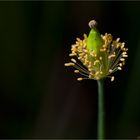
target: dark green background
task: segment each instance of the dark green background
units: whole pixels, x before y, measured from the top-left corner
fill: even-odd
[[[71,44],[75,43],[75,38],[78,37],[82,38],[83,32],[88,34],[89,30],[88,23],[93,18],[97,20],[98,24],[98,28],[103,35],[106,32],[111,33],[115,38],[120,37],[121,41],[125,41],[127,49],[129,47],[129,57],[123,71],[120,71],[115,74],[116,80],[110,83],[110,79],[107,79],[105,84],[106,115],[106,138],[132,138],[134,139],[140,136],[140,78],[140,2],[97,2],[93,1],[85,2],[33,2],[26,2],[0,2],[0,138],[96,138],[97,130],[97,81],[87,80],[80,82],[76,81],[77,75],[73,74],[73,69],[64,68],[64,63],[70,61],[68,55],[70,51]]]

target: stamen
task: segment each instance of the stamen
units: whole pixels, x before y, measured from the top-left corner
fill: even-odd
[[[83,75],[81,76],[89,77],[89,75],[87,75],[79,71],[79,74]]]
[[[83,69],[77,65],[74,65],[75,68],[79,70],[79,74],[80,72],[80,71],[86,74],[88,74],[88,72],[87,72]]]
[[[100,52],[102,52],[106,51],[106,48],[102,48],[101,47]]]
[[[126,52],[121,53],[124,55],[128,53]]]
[[[91,73],[92,69],[91,68],[88,69]]]
[[[122,49],[119,49],[115,58],[111,63],[110,66],[112,70],[115,66],[116,68],[116,66],[120,60],[122,56],[121,52],[120,54],[121,50]]]
[[[77,50],[78,49],[74,46],[72,46],[71,51],[72,51],[76,52]]]
[[[100,62],[99,60],[95,60],[93,65],[95,65]]]
[[[116,42],[119,42],[120,38],[118,38],[117,37]]]
[[[109,59],[113,58],[117,55],[113,54],[111,55],[109,55],[108,58]]]
[[[120,61],[125,61],[125,59],[123,58],[121,58]]]
[[[114,71],[111,69],[109,69],[109,73],[112,73]]]
[[[80,42],[82,40],[80,38],[76,38],[76,40]]]
[[[101,72],[100,70],[100,74],[103,74],[102,70]]]
[[[82,81],[84,79],[82,78],[77,78],[78,81]]]
[[[101,72],[98,71],[94,74],[97,75]]]
[[[117,70],[118,72],[118,68],[116,67],[114,68],[112,73],[116,72]]]
[[[97,57],[97,55],[93,50],[90,54],[91,56],[96,57]]]
[[[97,76],[96,75],[96,80],[97,80],[101,79]]]
[[[85,49],[83,51],[86,53],[89,51]]]
[[[70,56],[76,56],[76,53],[72,53],[70,54],[68,55]]]
[[[122,67],[124,65],[121,63],[119,63],[119,66]]]
[[[111,82],[113,82],[115,78],[113,75],[111,78]]]
[[[102,60],[102,57],[99,57],[100,60]]]
[[[123,55],[123,57],[128,57],[128,55]]]
[[[79,69],[74,71],[75,73],[78,73],[84,76],[87,77],[89,76],[89,72],[87,70],[86,71],[80,67],[79,67],[80,65],[78,66],[78,65],[76,65],[74,66],[76,69]],[[76,63],[77,64],[77,63]],[[87,71],[87,72],[86,72]]]
[[[118,70],[122,70],[122,68],[120,67],[118,67]]]
[[[85,79],[92,80],[92,79],[96,80],[93,78],[77,78],[78,81],[81,81]]]
[[[68,66],[74,66],[76,64],[72,63],[66,63],[63,65]]]
[[[92,77],[92,75],[89,75],[90,80]]]
[[[79,73],[79,70],[74,70],[74,73]]]
[[[72,58],[71,61],[75,63],[76,63],[76,60]]]
[[[87,35],[86,34],[83,35],[85,40],[86,38],[87,40]]]
[[[79,67],[84,73],[89,74],[88,70],[84,68],[84,67],[77,63],[75,63],[77,67]]]
[[[125,43],[122,43],[121,45],[121,49],[123,49],[125,45]]]

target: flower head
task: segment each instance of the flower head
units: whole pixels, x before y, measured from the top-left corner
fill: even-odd
[[[82,81],[80,80],[86,79],[90,79],[99,80],[106,77],[110,77],[112,82],[113,80],[114,82],[114,76],[111,75],[118,70],[122,70],[122,67],[125,63],[125,58],[128,57],[127,53],[128,49],[124,47],[125,45],[124,41],[123,43],[120,42],[120,38],[118,38],[115,40],[113,40],[113,38],[111,34],[105,33],[105,35],[100,35],[99,31],[96,28],[96,24],[97,24],[95,20],[93,20],[89,22],[89,27],[90,25],[91,30],[88,36],[85,34],[82,36],[85,37],[81,40],[80,38],[77,38],[76,43],[71,46],[71,52],[69,55],[71,58],[71,62],[69,63],[65,63],[65,66],[72,66],[75,68],[74,72],[77,73],[81,74],[83,77],[78,78],[77,80]],[[78,61],[76,59],[77,57]]]

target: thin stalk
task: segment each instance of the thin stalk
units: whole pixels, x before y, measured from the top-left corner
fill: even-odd
[[[97,81],[98,85],[98,139],[100,140],[101,139],[105,139],[105,121],[104,123],[105,119],[104,121],[105,117],[105,111],[104,106],[105,108],[104,103],[104,79],[99,80]]]

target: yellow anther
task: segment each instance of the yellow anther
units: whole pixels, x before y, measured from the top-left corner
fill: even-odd
[[[121,44],[119,43],[117,43],[116,48],[119,48]]]
[[[123,55],[123,57],[128,57],[128,55]]]
[[[123,49],[125,45],[125,43],[122,43],[121,45],[121,49]]]
[[[97,80],[101,79],[97,76],[96,75],[96,80]]]
[[[72,58],[71,61],[75,63],[76,63],[76,60]]]
[[[106,44],[105,44],[102,46],[104,50],[105,47],[106,49]]]
[[[76,38],[77,41],[81,41],[80,38]]]
[[[101,48],[100,51],[102,52],[106,51],[106,48]]]
[[[76,64],[72,63],[66,63],[63,65],[68,66],[74,66]]]
[[[77,78],[78,81],[82,81],[84,79],[82,78]]]
[[[101,72],[98,71],[94,74],[97,75]]]
[[[126,52],[124,52],[121,54],[125,55],[128,53]]]
[[[86,58],[84,64],[85,65],[87,65],[89,62]]]
[[[70,46],[73,47],[71,49],[78,47],[76,46],[78,45],[74,44]]]
[[[77,52],[77,48],[76,47],[72,47],[71,50],[75,52],[76,50]]]
[[[88,68],[89,72],[91,72],[93,70],[90,68]]]
[[[125,59],[123,58],[121,58],[120,61],[125,61]]]
[[[85,50],[86,46],[86,43],[84,41],[83,43],[83,47]]]
[[[100,62],[99,60],[95,60],[93,65],[95,65]]]
[[[119,66],[122,67],[124,65],[121,63],[119,63]]]
[[[68,55],[70,56],[76,56],[76,53],[72,53],[70,54]]]
[[[109,73],[112,73],[114,71],[111,69],[109,69]]]
[[[102,70],[101,72],[100,70],[100,74],[103,74]]]
[[[79,73],[79,70],[74,70],[74,73]]]
[[[91,56],[96,57],[97,57],[97,55],[93,50],[90,54]]]
[[[78,58],[79,60],[83,58],[79,56]]]
[[[80,53],[79,56],[82,57],[85,55],[82,53]]]
[[[87,40],[87,35],[86,34],[83,35],[85,40],[86,38]]]
[[[126,51],[128,51],[128,48],[122,48]]]
[[[88,57],[88,55],[86,54],[84,56],[86,60]]]
[[[111,55],[110,56],[109,54],[108,59],[111,59]]]
[[[117,37],[116,42],[119,42],[120,38],[118,38]]]
[[[92,78],[92,75],[89,75],[89,78]]]
[[[107,37],[108,42],[110,43],[112,40],[112,35],[110,34],[108,34]]]
[[[102,60],[102,57],[99,57],[100,60]]]
[[[122,68],[120,67],[118,67],[118,70],[122,70]]]
[[[113,55],[109,55],[108,58],[109,59],[110,59],[116,56],[115,54],[111,54]]]
[[[115,77],[113,75],[111,78],[111,82],[114,81]]]
[[[86,53],[89,51],[85,49],[83,51]]]

